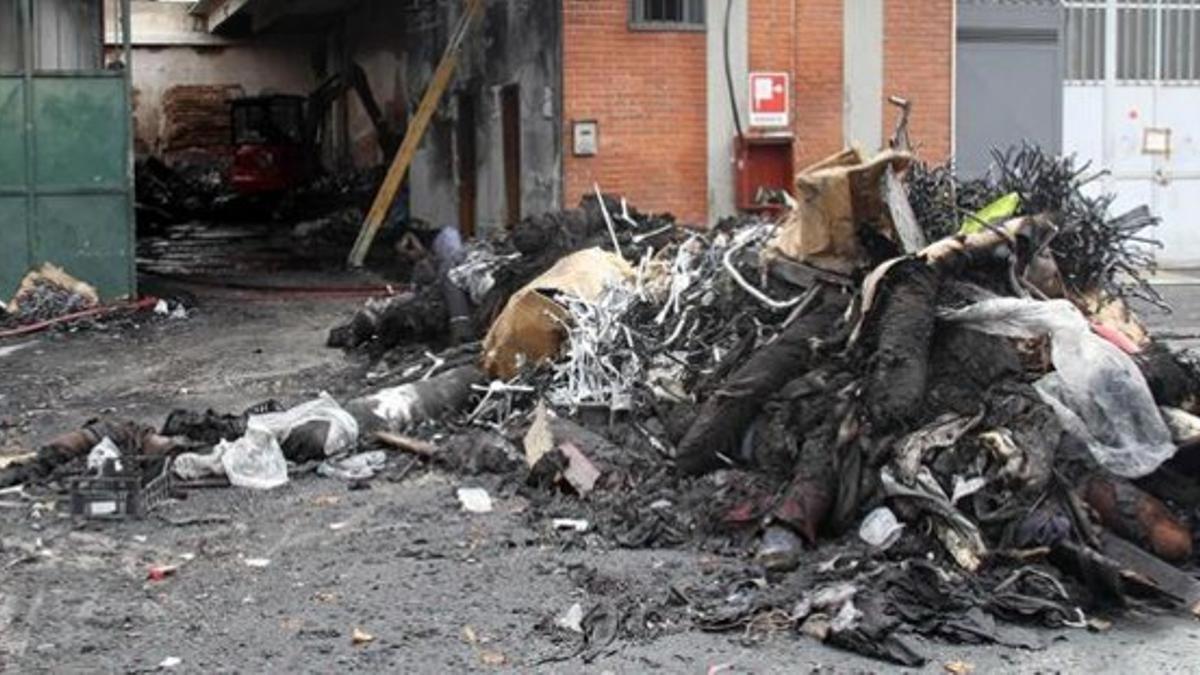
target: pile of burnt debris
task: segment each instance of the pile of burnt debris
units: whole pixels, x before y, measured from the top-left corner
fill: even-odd
[[[921,167],[905,152],[842,152],[798,174],[794,207],[778,222],[743,216],[699,232],[596,192],[576,209],[527,218],[499,239],[460,246],[434,240],[428,273],[406,293],[370,302],[330,334],[330,344],[370,356],[369,388],[342,405],[327,396],[284,410],[274,404],[236,416],[177,412],[162,431],[92,427],[71,438],[70,461],[79,462],[107,437],[125,454],[172,453],[175,477],[269,489],[305,467],[359,484],[382,472],[400,480],[416,466],[503,476],[502,489],[530,500],[529,519],[553,523],[563,538],[586,535],[623,548],[692,547],[745,558],[746,572],[704,592],[673,590],[669,603],[693,625],[712,631],[792,630],[843,648],[908,666],[924,662],[909,637],[1037,648],[1043,638],[1029,626],[1101,630],[1129,606],[1200,610],[1200,584],[1192,576],[1194,518],[1200,514],[1200,382],[1190,361],[1153,341],[1124,302],[1131,295],[1154,296],[1140,276],[1154,261],[1145,230],[1156,222],[1144,209],[1113,217],[1108,199],[1085,196],[1086,169],[1023,147],[996,157],[996,170],[987,180],[959,181],[950,169]],[[588,643],[647,634],[647,613],[624,605],[599,607],[583,617]],[[0,485],[46,480],[65,462],[62,443],[0,473]],[[467,510],[488,510],[488,494],[467,488],[459,493]]]

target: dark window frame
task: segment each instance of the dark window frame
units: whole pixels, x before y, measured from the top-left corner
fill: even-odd
[[[655,32],[701,32],[706,31],[705,0],[629,0],[629,30]],[[668,20],[646,19],[647,2],[679,2],[682,18],[678,20]]]

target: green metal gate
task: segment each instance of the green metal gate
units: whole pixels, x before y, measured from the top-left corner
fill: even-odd
[[[73,35],[54,24],[53,0],[0,0],[0,25],[11,20],[19,33],[19,49],[10,48],[10,63],[0,62],[0,302],[8,299],[27,270],[44,262],[54,263],[76,277],[95,285],[104,299],[133,296],[136,289],[133,209],[128,0],[120,2],[125,46],[122,66],[105,70],[102,65],[102,38],[97,24],[95,39],[101,40],[94,62],[79,69],[79,48],[70,40],[93,38]],[[71,58],[46,57],[47,45],[39,44],[39,36],[49,36],[72,51]],[[80,0],[61,0],[66,12],[80,6]],[[90,0],[99,8],[104,0]]]

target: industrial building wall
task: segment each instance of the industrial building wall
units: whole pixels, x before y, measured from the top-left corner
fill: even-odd
[[[791,77],[792,128],[797,170],[843,148],[843,0],[769,0],[765,2],[752,2],[750,12],[750,71],[787,72]]]
[[[228,45],[139,45],[134,47],[133,61],[135,144],[136,151],[171,156],[180,153],[210,150],[217,152],[228,148],[229,137],[212,137],[211,130],[228,128],[229,112],[226,104],[197,106],[185,111],[171,102],[182,94],[193,101],[206,89],[214,97],[277,93],[307,95],[316,85],[317,79],[310,58],[311,47],[302,43],[280,44]]]
[[[707,217],[707,144],[706,33],[702,31],[637,31],[629,28],[629,2],[622,0],[563,0],[563,47],[564,167],[565,199],[572,204],[597,182],[603,190],[621,193],[644,208],[670,211],[686,222],[704,223]],[[571,144],[572,122],[596,121],[599,144],[595,156],[574,156]]]
[[[153,154],[169,160],[198,153],[228,156],[230,140],[228,97],[274,93],[307,95],[318,83],[312,56],[320,41],[307,37],[234,40],[209,33],[203,23],[189,13],[189,3],[136,1],[131,3],[133,83],[134,146],[136,152]],[[120,43],[115,1],[106,0],[106,47],[114,51]]]
[[[726,87],[722,73],[706,68],[706,52],[725,48],[722,39],[702,31],[648,31],[631,27],[631,0],[563,0],[564,64],[564,184],[569,199],[591,188],[593,181],[650,208],[669,210],[685,221],[704,224],[719,216],[709,208],[706,182],[715,174],[707,153],[706,122],[713,109],[706,107],[706,90]],[[755,0],[747,4],[743,35],[733,38],[746,44],[749,71],[785,72],[791,77],[791,131],[797,169],[857,141],[874,150],[891,132],[896,112],[886,106],[889,94],[903,96],[913,103],[912,135],[922,158],[939,163],[950,157],[952,133],[954,0]],[[572,154],[572,125],[580,121],[596,121],[599,142],[594,156]],[[723,22],[725,2],[709,2],[706,23]],[[848,138],[860,130],[864,119],[882,128],[871,138]],[[874,18],[865,26],[845,24],[847,14]],[[864,115],[851,104],[863,105],[863,91],[876,109]],[[865,39],[867,60],[848,62],[860,58]],[[742,75],[734,87],[749,87]]]
[[[513,217],[557,209],[562,201],[559,140],[561,67],[559,46],[561,36],[559,12],[555,3],[488,0],[482,19],[466,40],[460,63],[409,172],[412,215],[438,224],[458,224],[469,233],[486,233],[506,226]],[[399,126],[415,113],[461,10],[455,3],[417,5],[376,0],[363,3],[345,18],[344,41],[347,57],[363,66],[380,108]],[[353,164],[366,167],[382,160],[370,121],[356,97],[348,98],[347,140]]]
[[[910,134],[919,156],[928,162],[943,162],[952,155],[954,92],[955,9],[954,0],[884,0],[884,96],[897,95],[908,99],[913,105]],[[883,100],[885,135],[890,135],[896,118],[896,111]]]

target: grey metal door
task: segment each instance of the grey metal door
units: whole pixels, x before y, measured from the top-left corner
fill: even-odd
[[[959,171],[965,175],[976,175],[988,169],[991,149],[1029,141],[1056,153],[1061,148],[1062,64],[1060,44],[1061,9],[1057,0],[1014,3],[995,0],[958,0],[955,144],[955,155]]]

